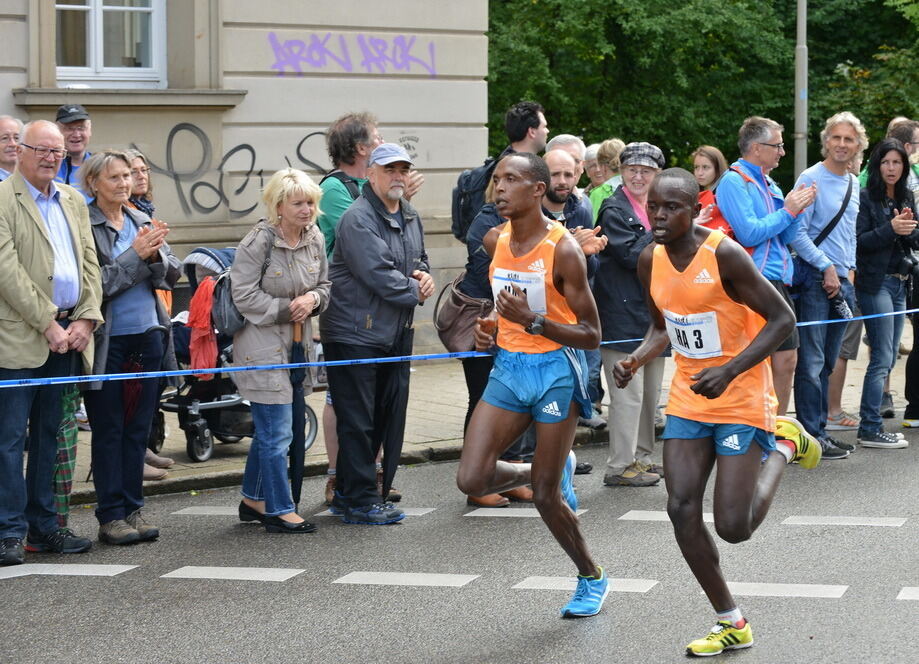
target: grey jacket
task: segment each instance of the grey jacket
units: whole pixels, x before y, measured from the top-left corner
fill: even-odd
[[[111,303],[113,298],[137,284],[148,280],[153,289],[171,290],[181,275],[181,263],[166,243],[159,251],[159,261],[149,263],[141,259],[132,247],[116,257],[112,256],[117,231],[108,221],[103,212],[94,204],[89,204],[89,218],[101,271],[102,291],[102,309],[105,322],[96,329],[94,334],[95,354],[92,373],[97,375],[105,373],[110,337]],[[172,370],[177,368],[171,332],[171,320],[159,297],[155,297],[158,323],[166,329],[166,342],[162,368]],[[141,211],[123,206],[122,210],[126,217],[125,223],[134,223],[138,228],[151,225],[150,217]],[[94,390],[101,389],[102,382],[91,382],[83,389]]]
[[[402,330],[412,328],[415,307],[419,304],[418,281],[410,276],[414,270],[429,272],[428,258],[425,251],[423,226],[416,210],[403,198],[400,203],[404,221],[404,230],[376,195],[371,186],[365,186],[361,195],[343,214],[336,229],[336,241],[329,272],[332,285],[330,306],[320,318],[321,335],[324,341],[390,349]]]
[[[328,308],[330,287],[323,234],[315,224],[310,225],[295,248],[290,248],[278,234],[275,227],[261,219],[239,244],[231,270],[233,300],[246,321],[244,327],[234,336],[233,357],[235,366],[250,366],[289,363],[293,328],[290,319],[289,304],[295,298],[312,291],[320,301],[313,316]],[[260,370],[231,373],[242,397],[264,404],[291,404],[293,394],[288,370]],[[309,318],[305,321],[302,338],[305,352],[312,343],[312,326]],[[308,394],[311,386],[310,372],[307,371],[304,385]],[[270,261],[263,274],[266,258]]]

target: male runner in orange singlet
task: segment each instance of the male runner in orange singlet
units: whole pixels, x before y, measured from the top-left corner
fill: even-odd
[[[469,422],[457,477],[459,491],[475,496],[497,493],[531,483],[536,507],[554,537],[577,566],[579,575],[574,597],[561,611],[563,617],[581,617],[597,615],[609,590],[606,573],[593,562],[578,526],[577,501],[571,482],[576,460],[571,450],[578,416],[590,414],[591,406],[586,387],[587,371],[583,350],[597,348],[600,340],[598,313],[587,280],[585,254],[564,226],[542,215],[541,200],[551,180],[548,168],[542,159],[529,153],[516,153],[502,158],[493,175],[495,201],[499,214],[510,221],[489,231],[482,244],[492,257],[490,272],[497,314],[497,340],[494,320],[480,319],[476,331],[476,347],[484,351],[497,342],[497,354],[488,385]],[[537,446],[532,464],[513,464],[499,461],[499,455],[536,420]]]
[[[757,269],[746,251],[719,231],[698,226],[692,221],[699,211],[697,182],[689,172],[675,167],[661,172],[652,184],[647,205],[655,241],[639,257],[638,274],[648,293],[652,322],[639,349],[615,366],[616,385],[625,386],[637,369],[671,344],[676,356],[677,369],[672,382],[663,437],[669,515],[682,553],[717,613],[717,623],[708,636],[689,643],[686,653],[699,656],[719,655],[723,650],[750,647],[753,641],[751,628],[737,607],[722,575],[717,547],[703,522],[702,503],[707,480],[716,462],[718,467],[714,493],[715,529],[719,536],[730,543],[745,542],[764,519],[787,464],[795,461],[808,469],[820,462],[820,446],[792,418],[776,418],[777,405],[768,357],[793,329],[796,320],[789,306]]]

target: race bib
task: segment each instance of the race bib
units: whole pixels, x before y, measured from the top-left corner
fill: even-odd
[[[668,334],[673,350],[688,358],[699,359],[718,357],[722,355],[722,349],[716,311],[691,314],[676,314],[665,309],[663,313]]]
[[[512,285],[515,285],[526,294],[528,305],[532,312],[543,315],[547,314],[545,282],[543,273],[519,272],[496,267],[492,277],[492,286],[493,296],[496,302],[500,290],[505,290],[509,293],[513,293]]]

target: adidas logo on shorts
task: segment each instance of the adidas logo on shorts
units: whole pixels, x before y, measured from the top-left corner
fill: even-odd
[[[543,273],[546,271],[545,266],[544,259],[540,258],[535,261],[529,265],[527,269],[533,272]]]
[[[554,401],[543,407],[542,412],[557,417],[562,416],[557,403],[558,402]]]
[[[705,284],[709,284],[714,283],[714,280],[710,274],[707,269],[703,268],[694,279],[693,283]]]
[[[740,445],[738,437],[736,434],[732,434],[720,442],[721,445],[730,449],[736,450],[740,450]]]

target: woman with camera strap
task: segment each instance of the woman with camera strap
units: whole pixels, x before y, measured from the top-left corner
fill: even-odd
[[[867,187],[861,190],[859,212],[856,223],[857,243],[857,269],[856,292],[859,305],[864,316],[905,310],[909,281],[919,276],[919,261],[911,251],[919,246],[919,232],[913,211],[915,206],[913,193],[908,189],[909,160],[903,145],[898,139],[886,138],[875,147],[869,161]],[[859,442],[863,447],[890,449],[908,447],[908,442],[900,434],[884,432],[880,412],[884,382],[894,365],[905,318],[902,314],[864,320],[870,347],[870,358],[863,385],[860,409]]]

